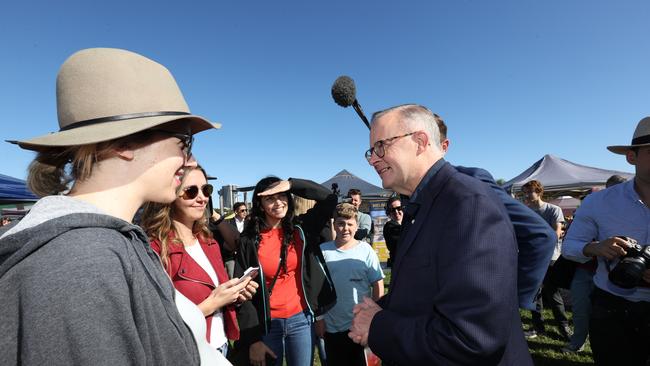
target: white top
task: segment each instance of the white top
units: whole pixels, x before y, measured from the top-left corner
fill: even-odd
[[[245,220],[240,220],[236,217],[235,216],[235,221],[237,229],[240,232],[238,233],[242,233],[244,228],[245,222]]]
[[[215,287],[219,285],[219,281],[215,271],[209,261],[197,239],[191,246],[185,246],[186,252],[195,260],[208,275],[211,279],[215,286]],[[216,311],[212,316],[211,330],[210,335],[210,343],[214,348],[218,348],[222,346],[227,342],[227,338],[225,334],[223,315],[221,311]]]
[[[205,336],[206,332],[206,323],[201,311],[192,301],[188,299],[179,291],[175,290],[175,302],[178,310],[185,323],[192,333],[196,342],[200,356],[201,366],[213,365],[217,365],[232,366],[232,364],[218,351],[208,343]]]

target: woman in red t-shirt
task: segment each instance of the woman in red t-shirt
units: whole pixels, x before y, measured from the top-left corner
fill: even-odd
[[[260,267],[261,275],[256,280],[261,285],[251,301],[244,303],[238,311],[238,318],[241,330],[241,340],[234,345],[240,356],[234,361],[239,365],[282,365],[285,357],[289,366],[307,366],[312,364],[313,334],[312,321],[335,303],[335,292],[319,244],[320,233],[330,219],[337,202],[337,196],[324,187],[314,182],[300,179],[281,180],[275,177],[261,179],[255,187],[249,219],[240,238],[240,249],[236,256],[235,275],[241,275],[247,267]],[[314,207],[298,218],[294,218],[294,205],[292,194],[317,201]]]

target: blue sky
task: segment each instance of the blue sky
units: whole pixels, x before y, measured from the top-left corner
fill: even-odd
[[[633,172],[623,157],[607,152],[605,145],[628,143],[638,120],[650,114],[650,2],[640,1],[382,1],[218,1],[214,0],[162,1],[6,1],[0,7],[0,97],[3,114],[1,140],[27,138],[58,130],[55,99],[55,75],[65,59],[80,48],[113,47],[136,51],[167,66],[176,78],[193,113],[223,123],[222,130],[198,134],[194,153],[210,174],[220,177],[216,184],[251,185],[264,176],[301,177],[323,182],[344,168],[378,186],[381,182],[362,156],[368,145],[368,131],[351,108],[343,109],[333,102],[329,88],[339,75],[350,75],[357,83],[357,97],[367,115],[390,106],[412,102],[425,105],[446,119],[452,144],[447,159],[454,164],[487,168],[497,178],[511,179],[546,154],[556,155],[580,164]],[[5,158],[0,173],[24,179],[33,154],[6,143],[0,143],[0,154]]]

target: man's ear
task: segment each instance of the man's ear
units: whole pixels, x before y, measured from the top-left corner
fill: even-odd
[[[628,149],[626,153],[626,159],[628,163],[632,165],[636,165],[637,155],[637,153],[631,149]]]
[[[424,152],[425,148],[430,144],[429,140],[429,136],[425,133],[420,131],[420,132],[415,133],[414,138],[416,142],[418,145],[417,154]]]
[[[445,154],[449,151],[448,150],[450,142],[450,140],[445,138],[444,141],[441,142],[441,149],[444,155]]]

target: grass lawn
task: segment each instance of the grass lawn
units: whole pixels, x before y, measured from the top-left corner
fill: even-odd
[[[560,351],[565,345],[556,327],[552,325],[552,314],[550,310],[544,310],[543,315],[544,319],[550,319],[546,322],[546,331],[544,336],[539,336],[528,341],[529,347],[535,366],[568,366],[589,365],[593,364],[591,350],[588,340],[583,352],[575,354],[565,354]],[[532,327],[531,316],[529,311],[520,311],[522,318],[524,329],[528,329]],[[568,311],[567,316],[572,314]]]

